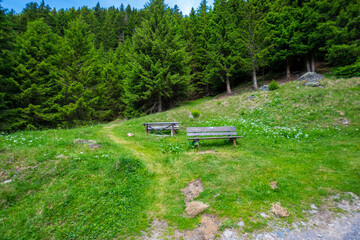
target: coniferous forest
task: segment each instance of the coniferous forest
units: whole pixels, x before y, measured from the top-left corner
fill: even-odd
[[[257,80],[267,74],[277,74],[289,79],[294,71],[316,71],[316,62],[325,62],[335,75],[343,77],[360,76],[360,2],[356,0],[277,0],[273,1],[253,0],[216,0],[211,8],[205,0],[187,16],[183,15],[177,6],[166,6],[163,0],[152,0],[139,10],[126,5],[104,8],[98,4],[93,8],[53,9],[43,1],[39,4],[31,2],[18,14],[0,7],[0,82],[0,130],[11,131],[25,129],[60,128],[113,120],[119,117],[134,117],[170,109],[185,100],[226,92],[230,94],[233,87],[241,83],[251,82],[255,91],[259,88]]]

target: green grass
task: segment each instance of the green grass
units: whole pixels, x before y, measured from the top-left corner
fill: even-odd
[[[331,194],[351,191],[360,196],[360,122],[359,118],[360,102],[360,78],[347,79],[327,79],[322,82],[325,88],[304,87],[295,81],[281,86],[279,90],[268,92],[248,92],[230,97],[215,99],[208,98],[186,103],[174,110],[112,124],[68,130],[52,130],[40,132],[20,132],[0,137],[0,163],[2,180],[12,178],[12,182],[0,185],[0,234],[8,239],[35,238],[114,238],[125,235],[135,235],[149,226],[150,217],[158,217],[181,230],[194,228],[200,223],[200,216],[190,220],[184,213],[185,206],[184,197],[180,191],[189,181],[200,178],[206,190],[196,199],[211,205],[207,212],[219,215],[224,221],[221,228],[234,225],[241,220],[245,221],[247,231],[266,227],[267,221],[260,216],[261,212],[269,213],[272,204],[278,202],[290,211],[290,216],[282,221],[294,221],[299,218],[305,218],[303,210],[309,209],[311,203],[319,204]],[[200,150],[215,150],[215,153],[201,154],[187,140],[185,128],[192,126],[236,126],[239,134],[245,136],[239,140],[236,148],[227,140],[201,141]],[[179,132],[174,138],[145,135],[142,123],[153,121],[179,121],[181,127]],[[97,140],[102,147],[96,151],[72,142],[76,138]],[[198,119],[190,117],[193,108],[202,112]],[[272,190],[270,186],[271,181],[278,181],[278,189]],[[341,119],[350,120],[350,126],[342,124]],[[67,155],[67,159],[56,158],[59,154]],[[256,97],[251,100],[245,99],[252,95]],[[133,137],[127,137],[127,133],[133,133]]]

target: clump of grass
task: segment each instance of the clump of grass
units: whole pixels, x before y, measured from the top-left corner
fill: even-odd
[[[279,84],[274,80],[273,79],[269,85],[269,90],[272,91],[276,90],[280,88]]]
[[[201,112],[200,110],[191,110],[191,114],[193,118],[198,118],[200,116]]]

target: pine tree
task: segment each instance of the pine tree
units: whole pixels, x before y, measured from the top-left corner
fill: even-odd
[[[19,86],[13,77],[14,73],[14,69],[15,61],[14,57],[15,43],[15,32],[13,31],[13,27],[7,14],[6,15],[6,10],[2,8],[0,3],[0,87],[1,85],[0,94],[0,130],[9,130],[13,121],[16,119],[17,112],[16,110],[17,98],[17,94],[19,91]]]
[[[301,16],[301,10],[297,7],[290,4],[285,0],[279,0],[272,5],[272,9],[270,11],[267,15],[267,21],[270,31],[272,35],[272,40],[274,47],[271,52],[273,63],[277,61],[281,62],[285,61],[286,65],[286,78],[289,79],[291,78],[291,70],[290,68],[291,60],[297,56],[301,56],[305,54],[308,50],[308,46],[303,42],[303,33],[301,30],[301,26],[300,22]]]
[[[126,113],[127,116],[134,116],[155,111],[160,112],[174,105],[181,99],[186,96],[189,83],[189,79],[188,56],[185,49],[179,26],[172,15],[170,9],[166,9],[163,0],[152,0],[146,9],[146,15],[140,27],[136,28],[134,35],[132,39],[130,52],[128,56],[129,60],[125,89],[127,106]]]
[[[236,27],[238,23],[238,19],[236,15],[237,7],[237,1],[216,0],[214,4],[214,9],[210,24],[211,33],[210,31],[210,39],[208,55],[211,61],[207,68],[207,72],[206,77],[208,78],[208,82],[212,84],[215,89],[216,85],[222,82],[226,82],[226,90],[227,94],[232,94],[230,80],[236,72],[238,72],[243,61],[242,56],[243,49],[241,49],[241,45],[237,34]]]
[[[241,19],[241,24],[238,29],[239,33],[238,37],[247,50],[246,56],[243,58],[247,59],[247,63],[252,72],[253,86],[254,90],[258,90],[257,77],[256,73],[259,67],[266,65],[266,57],[269,51],[270,47],[270,34],[268,31],[263,15],[258,7],[254,5],[250,2],[243,2],[240,4],[239,13],[238,15]]]
[[[186,31],[187,45],[187,49],[190,53],[191,80],[191,84],[194,89],[195,95],[209,95],[209,84],[206,77],[206,69],[209,63],[208,55],[209,47],[208,40],[210,36],[209,23],[210,15],[209,8],[207,4],[206,0],[203,0],[200,5],[197,11],[192,8],[189,18],[186,19]]]
[[[62,55],[60,57],[62,65],[61,66],[62,70],[60,74],[60,80],[63,87],[58,96],[59,111],[62,115],[63,125],[76,124],[82,122],[89,122],[102,116],[96,112],[104,110],[106,105],[104,96],[105,92],[100,82],[101,68],[101,61],[98,57],[94,44],[94,36],[88,31],[88,26],[81,17],[71,22],[66,30],[61,51]]]
[[[58,75],[57,56],[59,40],[42,18],[39,20],[29,22],[25,33],[18,38],[19,52],[17,58],[17,66],[15,70],[16,74],[15,76],[16,80],[20,86],[21,91],[18,96],[19,102],[18,106],[21,110],[21,114],[22,120],[15,124],[17,128],[24,128],[33,129],[45,126],[55,127],[58,119],[54,116],[57,112],[52,109],[55,97],[60,89],[58,81]]]

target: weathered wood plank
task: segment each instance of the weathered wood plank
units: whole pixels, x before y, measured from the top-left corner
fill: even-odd
[[[242,136],[230,136],[228,137],[202,137],[188,138],[190,140],[195,140],[210,139],[235,139],[244,137]]]
[[[174,124],[179,125],[179,122],[150,122],[148,123],[141,123],[144,125],[148,124],[149,125],[165,125]]]
[[[187,132],[189,133],[198,132],[219,132],[232,131],[236,131],[236,127],[232,126],[228,127],[191,127],[187,128]]]
[[[197,132],[195,133],[187,133],[187,136],[207,136],[222,135],[237,135],[237,133],[235,132],[206,132],[208,133],[201,132]]]

